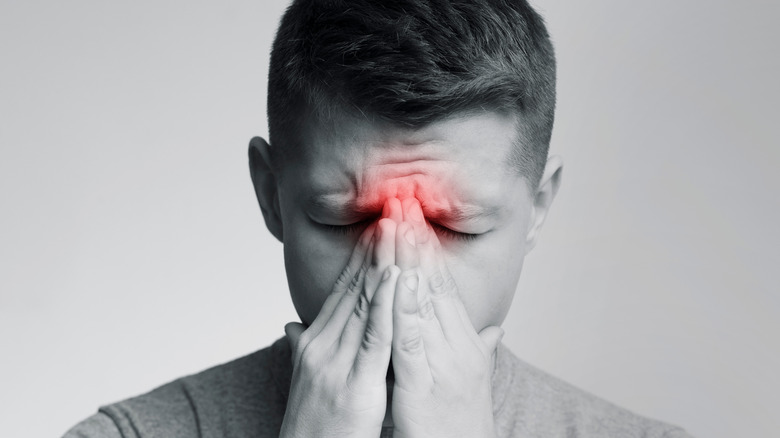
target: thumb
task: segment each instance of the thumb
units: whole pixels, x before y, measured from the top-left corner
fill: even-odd
[[[296,361],[297,344],[302,333],[307,329],[303,324],[295,322],[288,322],[284,328],[285,332],[290,348],[293,353],[291,356],[293,363],[294,365]]]
[[[479,334],[480,338],[487,348],[489,353],[493,354],[497,348],[502,339],[504,335],[504,330],[497,326],[490,326],[483,329]]]

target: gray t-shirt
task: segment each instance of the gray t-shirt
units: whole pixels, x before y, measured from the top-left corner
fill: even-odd
[[[169,438],[198,437],[209,438],[278,437],[285,410],[291,379],[290,347],[283,337],[269,347],[249,355],[191,376],[184,377],[162,386],[146,394],[100,408],[98,412],[77,425],[65,434],[64,438]],[[492,390],[495,423],[498,437],[550,437],[691,438],[683,429],[638,415],[607,402],[556,378],[519,359],[501,344],[498,350]],[[391,428],[383,428],[382,437],[393,435]]]

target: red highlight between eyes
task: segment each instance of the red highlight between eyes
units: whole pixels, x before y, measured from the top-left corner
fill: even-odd
[[[448,210],[450,206],[446,188],[434,181],[429,177],[421,175],[414,175],[401,178],[386,180],[370,188],[363,187],[358,200],[359,210],[366,210],[381,211],[389,199],[396,198],[402,202],[406,199],[413,198],[418,200],[426,216],[437,216]]]
[[[470,215],[474,210],[464,210],[453,205],[447,196],[447,191],[431,178],[420,175],[414,175],[401,178],[385,180],[380,184],[374,184],[372,189],[362,186],[358,198],[352,201],[349,206],[342,206],[343,214],[351,216],[357,220],[351,223],[342,225],[334,225],[320,224],[332,232],[342,235],[349,236],[364,229],[370,223],[377,220],[381,216],[391,218],[399,213],[405,215],[410,212],[401,213],[406,200],[416,199],[420,204],[424,220],[429,224],[438,235],[445,237],[450,241],[471,241],[477,239],[481,234],[466,233],[451,229],[448,223],[456,222]],[[391,209],[399,211],[395,215],[391,213]],[[394,203],[389,201],[393,199],[398,199]]]

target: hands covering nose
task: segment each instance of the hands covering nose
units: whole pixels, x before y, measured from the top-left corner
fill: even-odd
[[[444,261],[439,240],[424,218],[419,202],[413,198],[402,201],[392,198],[385,203],[381,219],[362,234],[347,264],[314,322],[306,329],[298,323],[287,324],[286,330],[293,349],[293,377],[281,437],[336,436],[379,437],[387,405],[386,373],[391,356],[395,375],[391,409],[395,437],[494,437],[491,391],[492,357],[503,333],[500,328],[491,326],[477,333],[471,323],[454,281]]]

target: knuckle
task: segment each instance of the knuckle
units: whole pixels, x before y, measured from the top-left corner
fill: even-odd
[[[446,282],[441,272],[435,272],[430,278],[429,283],[429,287],[432,294],[439,296],[447,294]]]
[[[444,293],[446,294],[450,294],[455,295],[457,291],[457,286],[453,277],[449,276],[448,275],[444,282]]]
[[[366,270],[364,265],[356,272],[354,274],[349,282],[348,293],[357,293],[361,292],[363,280],[365,276],[365,272]]]
[[[458,296],[457,285],[453,277],[449,275],[446,276],[439,272],[436,273],[434,273],[429,281],[429,288],[432,296],[436,298],[445,298],[451,296]]]
[[[423,303],[420,304],[419,309],[419,313],[422,319],[430,320],[435,317],[435,313],[433,305],[431,301],[426,299]]]
[[[421,352],[422,348],[422,339],[418,334],[413,336],[408,336],[400,340],[399,345],[399,349],[403,352],[410,354],[415,354]]]
[[[361,343],[361,347],[366,350],[370,350],[387,343],[381,333],[374,324],[368,324],[364,333]]]
[[[359,272],[356,272],[352,279],[350,283],[350,289],[353,290],[357,289],[360,279],[361,275],[360,274],[361,271],[357,271]]]
[[[300,355],[299,364],[301,370],[307,374],[312,374],[319,370],[321,366],[321,360],[318,355],[314,353],[313,349],[309,347],[305,347]]]
[[[339,275],[336,281],[336,286],[347,286],[350,282],[354,274],[349,266],[346,266],[342,272]]]
[[[369,304],[368,299],[365,293],[361,293],[359,297],[356,305],[353,312],[356,317],[360,319],[364,319],[368,314]]]

